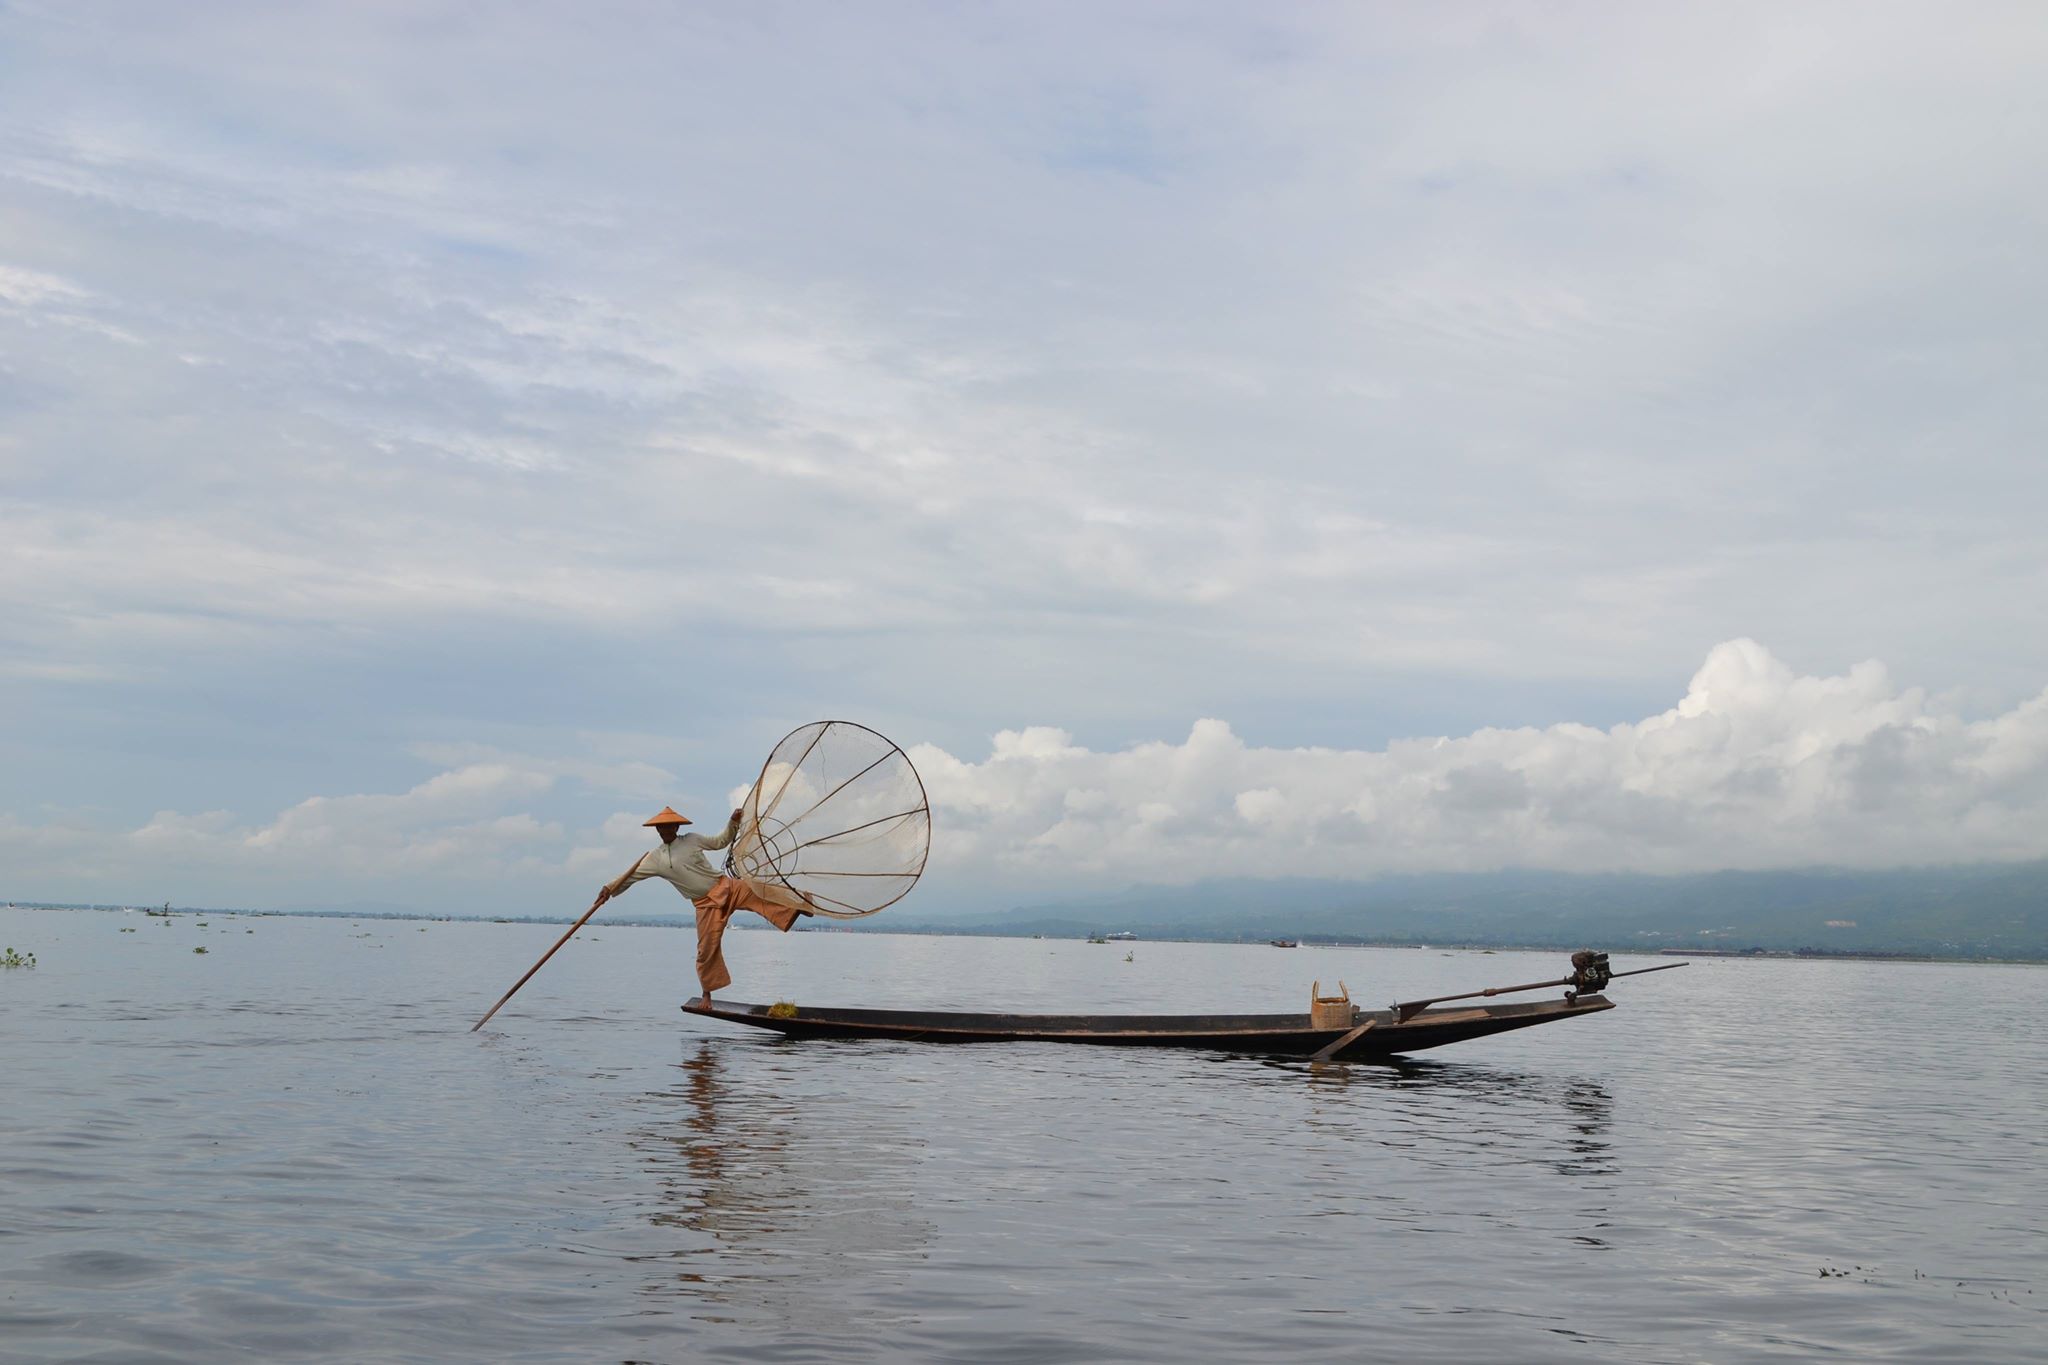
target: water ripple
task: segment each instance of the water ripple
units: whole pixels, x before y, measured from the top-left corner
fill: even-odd
[[[11,1083],[0,1117],[0,1358],[201,1361],[949,1360],[1000,1361],[1391,1358],[1648,1361],[2037,1359],[2048,1332],[2048,999],[2040,970],[1835,963],[1707,963],[1627,992],[1617,1013],[1380,1067],[1034,1045],[933,1049],[891,1042],[799,1046],[678,1016],[686,936],[616,928],[564,955],[481,1035],[466,1026],[555,934],[544,926],[413,926],[272,920],[195,958],[185,923],[116,940],[117,916],[34,914],[5,923],[41,965],[0,995]],[[1146,944],[1133,965],[1052,943],[747,934],[728,945],[737,970],[769,998],[1026,1008],[1284,1008],[1319,974],[1410,997],[1544,972],[1548,958]]]

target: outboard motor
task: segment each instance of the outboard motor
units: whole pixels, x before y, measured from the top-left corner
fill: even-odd
[[[1571,1001],[1581,994],[1597,994],[1607,985],[1611,978],[1608,953],[1599,951],[1581,950],[1574,953],[1571,960],[1574,971],[1571,980],[1572,989],[1566,997]]]

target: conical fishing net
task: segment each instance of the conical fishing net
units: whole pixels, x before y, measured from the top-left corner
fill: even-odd
[[[742,808],[742,821],[729,863],[742,876],[789,888],[820,914],[842,918],[864,917],[892,904],[911,889],[925,866],[930,844],[930,812],[923,785],[908,757],[893,743],[871,729],[846,721],[819,721],[797,729],[776,745]]]

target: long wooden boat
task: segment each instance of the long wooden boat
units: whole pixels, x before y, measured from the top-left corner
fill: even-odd
[[[877,1039],[937,1043],[1048,1042],[1109,1046],[1199,1049],[1341,1061],[1377,1060],[1609,1010],[1615,1005],[1599,993],[1612,978],[1686,965],[1680,963],[1619,973],[1610,973],[1605,954],[1576,954],[1571,977],[1410,1002],[1377,1012],[1317,997],[1312,1013],[1181,1015],[1026,1014],[920,1011],[689,1001],[681,1008],[704,1017],[771,1030],[799,1039]],[[1571,986],[1562,1000],[1533,1003],[1430,1006],[1558,985]]]
[[[705,1017],[772,1030],[800,1039],[889,1039],[930,1043],[1047,1042],[1136,1047],[1203,1049],[1281,1056],[1313,1057],[1335,1043],[1344,1043],[1321,1060],[1350,1061],[1383,1058],[1608,1010],[1614,1004],[1598,995],[1560,1001],[1423,1010],[1398,1021],[1394,1010],[1359,1011],[1350,1025],[1317,1028],[1309,1014],[1124,1015],[1014,1014],[887,1010],[805,1006],[771,1014],[772,1006],[696,999],[682,1008]]]

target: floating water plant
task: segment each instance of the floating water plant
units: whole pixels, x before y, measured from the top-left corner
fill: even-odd
[[[34,968],[37,964],[33,953],[22,954],[9,945],[0,956],[0,968]]]
[[[202,955],[207,954],[208,950],[207,948],[203,946],[193,948],[192,953]]]

